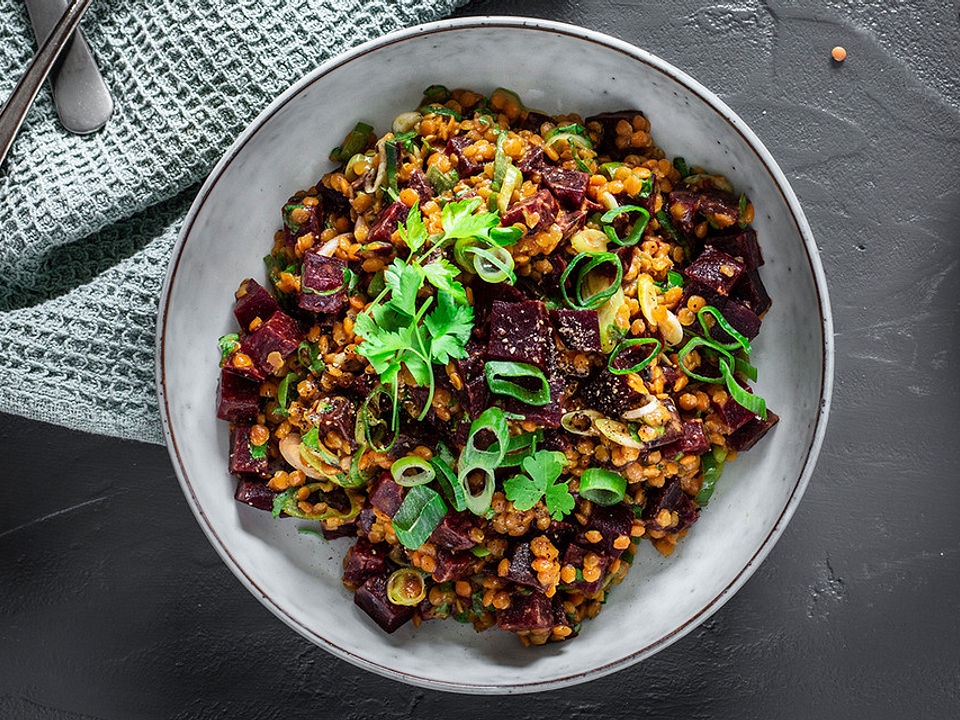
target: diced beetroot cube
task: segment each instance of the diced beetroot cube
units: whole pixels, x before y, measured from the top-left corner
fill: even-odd
[[[650,449],[663,446],[673,442],[679,439],[683,436],[683,426],[678,412],[672,400],[668,398],[659,399],[662,409],[668,413],[669,419],[661,425],[663,432],[653,439],[644,444]]]
[[[734,257],[741,259],[748,271],[755,270],[765,262],[757,238],[756,231],[751,228],[747,228],[736,232],[719,235],[709,236],[704,239],[706,243]]]
[[[551,266],[551,270],[543,275],[540,285],[543,293],[549,295],[559,295],[561,291],[560,286],[561,277],[568,265],[567,259],[561,253],[554,253],[547,258]]]
[[[477,544],[469,533],[476,528],[473,514],[467,511],[455,512],[449,511],[437,526],[430,537],[431,542],[452,551],[461,551],[470,549]]]
[[[558,210],[557,201],[553,194],[547,190],[543,190],[521,200],[510,207],[502,216],[502,224],[506,227],[519,223],[523,223],[532,231],[538,231],[550,226],[556,218]]]
[[[344,570],[342,579],[345,585],[351,589],[359,588],[369,577],[384,575],[386,571],[389,546],[385,544],[372,544],[368,540],[361,538],[348,551],[343,561]]]
[[[283,227],[285,243],[290,246],[294,245],[297,239],[307,234],[311,234],[318,239],[322,229],[323,209],[323,202],[312,205],[305,205],[302,198],[292,197],[282,208]]]
[[[335,432],[352,448],[356,447],[355,433],[356,417],[357,410],[354,402],[344,396],[327,396],[319,399],[305,412],[305,417],[310,423],[318,428],[321,438],[329,432]]]
[[[640,407],[646,403],[646,396],[638,392],[631,387],[627,375],[614,374],[603,368],[592,378],[580,387],[580,395],[588,407],[598,410],[611,417],[619,417],[623,412]]]
[[[703,421],[699,419],[693,419],[683,422],[683,436],[668,445],[660,447],[664,458],[673,459],[679,454],[701,455],[710,449],[710,443],[703,427]]]
[[[360,534],[365,537],[369,535],[372,530],[373,526],[376,521],[376,515],[373,508],[365,507],[359,512],[357,519],[357,523]]]
[[[755,417],[755,414],[751,412],[738,403],[728,394],[722,403],[712,403],[720,418],[731,431],[737,430]]]
[[[541,170],[542,184],[553,192],[560,204],[571,209],[575,209],[579,207],[584,198],[590,177],[589,173],[561,168],[545,167]]]
[[[548,356],[548,342],[552,342],[544,303],[537,301],[526,301],[513,303],[494,301],[491,311],[490,335],[487,347],[487,354],[491,359],[506,360],[532,364],[545,369]]]
[[[472,419],[478,417],[489,405],[489,391],[484,373],[485,359],[485,345],[471,338],[467,343],[466,347],[467,355],[463,358],[455,358],[453,362],[462,384],[460,390],[456,392],[461,404]]]
[[[644,116],[641,110],[627,109],[613,112],[606,112],[586,118],[585,123],[589,129],[591,123],[598,122],[601,128],[600,136],[596,144],[596,149],[599,154],[606,154],[618,157],[624,153],[616,145],[617,132],[616,127],[622,120],[632,125],[634,116]]]
[[[601,350],[601,342],[598,315],[596,309],[554,309],[549,312],[550,320],[561,340],[568,349],[575,350],[598,352]]]
[[[277,312],[244,339],[241,345],[241,352],[249,356],[256,366],[264,373],[270,373],[281,367],[284,360],[295,351],[302,339],[302,334],[296,322],[283,312]]]
[[[255,422],[259,411],[259,381],[255,380],[235,371],[232,367],[228,366],[222,369],[217,394],[217,417],[228,422],[244,424]]]
[[[473,574],[477,559],[471,552],[459,552],[453,553],[443,548],[438,548],[435,555],[436,566],[432,574],[435,581],[440,582],[463,579]]]
[[[695,522],[698,516],[697,511],[691,499],[684,491],[678,478],[674,478],[666,483],[662,488],[655,488],[648,491],[646,504],[643,511],[642,518],[647,529],[676,533],[685,530]],[[665,510],[669,511],[671,515],[670,523],[660,524],[660,513]]]
[[[562,234],[563,239],[569,239],[585,226],[588,213],[583,210],[574,210],[562,214],[557,220],[557,224]]]
[[[563,519],[559,521],[551,519],[550,525],[544,533],[561,554],[565,551],[566,546],[570,543],[577,531],[575,524],[569,520]],[[558,449],[555,447],[550,447],[546,441],[542,448],[553,450]]]
[[[529,542],[522,542],[517,544],[509,558],[509,567],[505,578],[518,584],[538,589],[542,589],[536,573],[532,568],[532,563],[536,558],[531,549]]]
[[[272,295],[256,281],[251,278],[247,278],[241,284],[235,295],[236,299],[234,314],[239,324],[244,331],[248,330],[251,322],[258,317],[263,321],[269,318],[276,312],[280,310],[280,306]]]
[[[343,259],[322,255],[313,249],[304,254],[301,279],[301,289],[298,295],[298,306],[303,309],[321,313],[337,313],[347,301],[347,295],[345,281],[345,271],[347,264]]]
[[[387,633],[392,633],[413,617],[415,610],[414,606],[406,606],[396,605],[390,602],[387,595],[387,578],[384,574],[367,578],[354,595],[354,602],[362,609]]]
[[[705,191],[701,193],[698,205],[698,209],[711,224],[722,229],[732,226],[740,220],[739,198],[733,194],[717,190],[712,191]]]
[[[404,183],[404,187],[414,190],[418,195],[420,207],[434,197],[433,187],[426,178],[425,174],[420,170],[415,168],[411,172],[408,178]]]
[[[613,545],[618,539],[624,536],[629,538],[634,516],[632,509],[623,502],[610,506],[593,505],[587,524],[581,531],[576,539],[577,543],[588,549],[613,559],[619,558],[625,548],[618,548]],[[597,542],[590,542],[585,535],[591,530],[596,530],[600,532],[602,538]]]
[[[342,216],[348,217],[350,212],[350,201],[343,193],[338,190],[328,187],[321,182],[317,182],[316,185],[320,198],[322,199],[324,211],[338,214]]]
[[[689,237],[693,237],[698,220],[697,215],[699,204],[699,193],[687,190],[674,190],[668,194],[667,204],[665,209],[671,222],[677,230]]]
[[[358,526],[356,522],[349,522],[339,525],[334,528],[328,528],[325,524],[321,524],[321,533],[324,539],[328,541],[346,537],[357,538]]]
[[[518,591],[511,594],[511,603],[509,607],[497,612],[497,624],[502,630],[511,631],[519,631],[542,630],[554,627],[556,619],[552,603],[542,591],[535,590],[527,595]]]
[[[530,405],[511,397],[507,397],[505,407],[506,411],[522,415],[527,420],[531,421],[542,427],[549,428],[555,428],[560,427],[564,412],[563,405],[566,384],[562,375],[557,374],[548,379],[550,391],[550,401],[546,405],[538,406]]]
[[[367,236],[367,243],[378,242],[390,243],[392,235],[398,228],[400,223],[405,221],[410,210],[403,202],[395,201],[380,211],[374,222],[371,226]]]
[[[473,144],[473,141],[464,136],[458,136],[450,139],[447,143],[445,152],[449,155],[455,155],[457,158],[457,167],[460,177],[467,177],[476,174],[481,171],[482,166],[473,160],[467,158],[463,152],[465,148]]]
[[[596,567],[600,570],[600,576],[592,582],[581,579],[575,580],[568,585],[586,595],[593,595],[601,588],[606,575],[607,569],[612,561],[607,555],[596,553],[600,559]],[[592,550],[571,542],[563,556],[562,565],[570,565],[582,572],[586,555]]]
[[[405,489],[394,481],[390,473],[385,471],[381,475],[379,480],[369,495],[369,501],[372,506],[391,518],[396,513],[402,503]]]
[[[521,159],[517,164],[517,167],[524,176],[527,176],[534,172],[540,171],[544,167],[543,151],[540,146],[531,145],[526,148]]]
[[[685,276],[707,287],[724,296],[728,295],[736,282],[744,272],[745,268],[744,264],[727,254],[712,247],[707,247],[695,261],[682,270]]]
[[[758,335],[761,324],[761,320],[756,313],[744,305],[731,299],[727,299],[719,308],[727,321],[738,331],[749,339],[753,339]],[[711,337],[722,342],[730,342],[734,340],[718,325],[714,325],[711,329]]]
[[[539,134],[541,126],[547,122],[553,122],[552,118],[546,114],[534,111],[528,111],[524,119],[520,129],[527,130],[531,132]],[[531,146],[529,147],[540,149],[539,146]]]
[[[231,430],[229,462],[229,472],[233,474],[252,474],[263,475],[267,473],[268,459],[266,455],[260,458],[253,457],[250,439],[250,427],[244,426],[236,426]]]
[[[758,316],[766,312],[772,303],[758,272],[754,270],[748,270],[739,280],[732,290],[731,296],[747,305],[749,309]]]
[[[727,438],[727,445],[730,449],[740,452],[748,450],[754,446],[779,420],[779,416],[767,409],[767,419],[755,417],[742,426]]]
[[[278,493],[270,488],[264,482],[260,482],[246,478],[242,478],[238,482],[235,494],[235,499],[239,502],[261,510],[272,511],[274,499]]]

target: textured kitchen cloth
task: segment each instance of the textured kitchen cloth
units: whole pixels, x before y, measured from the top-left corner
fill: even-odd
[[[59,125],[48,91],[42,91],[0,173],[0,410],[92,432],[162,443],[154,380],[154,336],[158,297],[171,248],[198,186],[235,136],[280,92],[307,71],[345,49],[395,29],[440,18],[467,0],[95,0],[81,24],[116,103],[115,113],[104,130],[85,138],[66,134]],[[0,98],[6,98],[36,48],[22,0],[0,0]]]

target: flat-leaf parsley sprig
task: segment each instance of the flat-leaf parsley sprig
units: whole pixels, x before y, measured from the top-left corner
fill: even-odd
[[[540,450],[524,458],[520,465],[527,475],[520,474],[503,481],[506,498],[512,502],[517,510],[524,511],[532,509],[543,497],[547,509],[553,519],[558,521],[574,510],[575,501],[569,490],[568,481],[558,482],[566,462],[565,456],[561,452]]]

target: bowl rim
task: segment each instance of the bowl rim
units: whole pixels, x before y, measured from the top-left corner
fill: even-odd
[[[566,23],[519,16],[486,15],[442,20],[395,31],[364,43],[335,56],[301,77],[269,104],[236,138],[207,177],[185,218],[172,251],[160,297],[155,346],[155,376],[164,438],[179,482],[190,507],[209,541],[237,578],[272,613],[305,638],[338,657],[382,676],[429,689],[472,694],[507,694],[543,691],[585,682],[633,665],[680,639],[716,612],[747,580],[772,549],[794,513],[812,475],[823,440],[831,404],[834,375],[833,322],[825,275],[813,235],[792,187],[766,147],[744,121],[714,93],[687,74],[661,58],[613,36]],[[368,659],[334,643],[296,620],[253,581],[217,534],[198,501],[181,458],[176,437],[171,426],[166,392],[164,356],[167,316],[171,290],[191,229],[209,194],[227,168],[267,120],[302,91],[332,71],[360,57],[413,38],[466,29],[499,27],[562,35],[596,44],[645,64],[683,86],[711,107],[741,136],[770,175],[791,214],[802,240],[817,296],[823,340],[819,408],[801,472],[776,522],[746,564],[710,602],[674,629],[644,647],[599,666],[549,680],[497,684],[448,681],[404,672]]]

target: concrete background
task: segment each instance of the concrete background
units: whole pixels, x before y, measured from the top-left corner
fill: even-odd
[[[960,194],[956,177],[960,159],[960,25],[957,0],[826,0],[534,1],[478,0],[462,13],[530,14],[584,25],[632,41],[682,68],[716,91],[752,126],[777,158],[801,199],[822,251],[833,301],[838,355],[834,408],[819,465],[799,510],[772,554],[742,590],[702,627],[650,660],[602,680],[547,695],[477,699],[423,691],[365,673],[308,644],[262,608],[221,563],[187,509],[164,448],[87,435],[0,415],[0,718],[39,719],[389,717],[499,716],[509,718],[947,718],[960,716],[960,532],[956,454],[960,409],[957,314],[960,285]],[[829,50],[839,43],[850,53],[842,67],[830,62]]]

